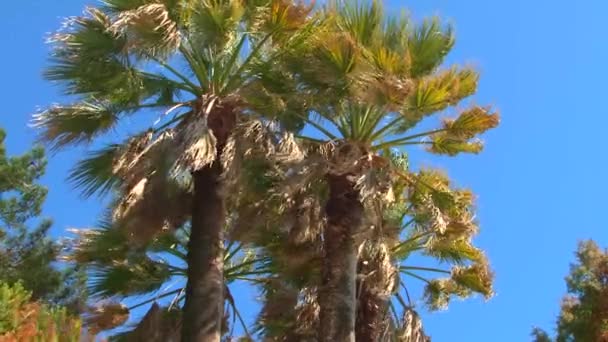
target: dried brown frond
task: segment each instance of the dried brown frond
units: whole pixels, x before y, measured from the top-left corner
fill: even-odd
[[[402,78],[390,75],[368,74],[364,74],[360,76],[360,83],[362,87],[357,88],[355,96],[364,103],[370,103],[385,108],[388,112],[395,111],[399,111],[406,103],[408,96],[410,96],[414,89],[414,82],[407,78]]]
[[[316,288],[305,288],[301,290],[299,303],[296,309],[297,320],[298,324],[295,331],[300,335],[303,340],[307,341],[314,340],[318,334],[320,307],[318,301],[318,293]]]
[[[102,304],[96,307],[89,308],[84,320],[85,324],[94,335],[102,331],[111,329],[119,326],[125,323],[129,316],[129,311],[127,307],[119,303],[111,303],[107,304]]]
[[[289,239],[292,243],[297,245],[307,243],[320,241],[324,223],[324,213],[321,202],[317,196],[307,196],[303,194],[298,196],[294,200],[294,205],[284,213],[282,221],[286,223],[284,227],[288,233]]]
[[[299,163],[303,162],[307,155],[306,151],[301,144],[297,141],[292,133],[284,133],[282,137],[279,141],[277,148],[275,160],[280,163],[290,165]]]
[[[255,29],[269,32],[281,30],[284,33],[295,30],[306,24],[308,17],[314,8],[315,2],[314,0],[307,3],[301,0],[296,1],[288,0],[272,0],[268,7],[260,7],[254,18]]]
[[[264,123],[259,120],[251,119],[237,124],[228,139],[224,147],[221,155],[221,159],[223,171],[224,188],[227,193],[234,193],[242,190],[242,182],[248,182],[247,177],[242,171],[243,162],[247,160],[252,160],[258,158],[266,159],[275,154],[276,150],[273,128],[271,123]]]
[[[149,179],[143,179],[118,206],[114,213],[115,220],[119,222],[121,226],[129,232],[131,238],[136,242],[146,242],[162,231],[173,230],[183,225],[189,219],[190,209],[191,193],[180,185],[174,183],[163,177],[153,177]]]
[[[407,309],[404,313],[403,318],[397,333],[397,342],[429,342],[431,341],[430,337],[426,336],[423,329],[422,322],[418,314],[412,309]]]
[[[123,194],[114,211],[114,220],[120,223],[120,226],[127,230],[135,241],[144,242],[163,230],[174,229],[183,225],[188,218],[190,196],[188,183],[184,183],[179,177],[175,177],[175,148],[176,144],[174,132],[170,130],[162,133],[151,142],[151,133],[147,133],[131,141],[120,158],[115,163],[114,169],[117,174],[125,179],[122,190]]]
[[[285,282],[278,279],[269,279],[265,287],[265,291],[264,302],[257,320],[257,324],[261,326],[267,327],[266,336],[268,338],[279,339],[280,335],[285,335],[290,330],[295,329],[294,325],[297,325],[295,308],[298,302],[299,291],[291,286],[287,285]],[[280,327],[280,329],[273,329],[273,327]]]
[[[493,273],[490,269],[488,264],[484,260],[467,267],[461,267],[457,266],[452,269],[452,279],[458,284],[478,293],[481,293],[487,299],[493,296],[494,293],[492,288],[493,284]]]
[[[216,146],[217,142],[216,138],[213,133],[209,128],[207,124],[207,118],[205,114],[204,116],[197,116],[189,120],[182,125],[178,134],[180,138],[178,150],[181,151],[176,164],[188,170],[195,171],[199,170],[215,161],[217,154]]]
[[[166,308],[162,308],[157,304],[155,302],[134,330],[127,336],[130,341],[147,341],[154,342],[179,341],[181,334],[181,319],[179,317],[169,317],[168,313]],[[171,312],[172,316],[174,316],[175,312]]]
[[[128,42],[127,48],[134,49],[136,53],[143,53],[144,55],[161,56],[163,57],[180,46],[181,36],[176,23],[172,20],[168,11],[164,4],[155,2],[143,5],[133,10],[125,11],[121,12],[110,28],[113,33],[126,35]]]
[[[135,169],[142,157],[144,151],[146,151],[153,138],[153,131],[147,131],[143,133],[132,137],[125,145],[120,152],[119,156],[113,161],[112,172],[122,178],[126,184],[131,184],[135,180],[141,178],[143,174],[147,170],[142,170],[141,164],[139,169]]]
[[[370,153],[368,152],[366,147],[358,144],[346,142],[341,142],[339,143],[328,143],[320,147],[320,154],[327,160],[329,171],[329,173],[336,175],[355,174],[359,174],[362,164],[370,157]]]

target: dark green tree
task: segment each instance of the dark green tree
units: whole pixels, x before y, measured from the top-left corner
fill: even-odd
[[[5,131],[0,129],[0,280],[11,285],[20,282],[27,291],[31,292],[32,300],[68,305],[72,309],[78,309],[83,299],[84,280],[81,274],[73,269],[60,270],[54,265],[61,247],[47,236],[52,221],[40,217],[42,205],[47,195],[47,189],[38,183],[45,171],[46,161],[43,148],[37,147],[19,156],[7,156],[4,142],[6,135]]]
[[[557,334],[554,340],[558,342],[604,342],[608,341],[608,250],[602,250],[593,240],[581,241],[575,254],[577,262],[571,265],[570,272],[566,279],[567,293],[562,300],[560,313],[557,320]],[[534,328],[532,335],[535,342],[542,342],[553,341],[547,333],[538,328]]]

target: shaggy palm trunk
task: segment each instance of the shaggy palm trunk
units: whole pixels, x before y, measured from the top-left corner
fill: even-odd
[[[223,314],[223,229],[225,214],[224,202],[220,190],[221,165],[218,161],[211,165],[193,173],[194,189],[191,230],[188,246],[188,280],[186,290],[186,299],[184,308],[182,338],[182,342],[220,342]]]
[[[389,306],[388,299],[376,290],[373,285],[365,281],[367,280],[362,278],[357,280],[357,287],[358,291],[357,296],[358,305],[357,306],[356,329],[356,341],[381,341],[381,338],[385,333],[387,326],[387,317]],[[358,274],[368,274],[372,271],[369,262],[366,266],[360,261]]]
[[[320,323],[319,340],[323,342],[342,342],[355,341],[356,289],[357,250],[354,238],[354,234],[359,230],[362,223],[363,207],[360,201],[359,194],[354,185],[347,175],[327,175],[330,191],[329,198],[325,208],[327,219],[327,224],[324,231],[324,261],[322,275],[322,286],[320,294]]]
[[[215,136],[217,152],[216,159],[212,164],[192,173],[194,188],[190,238],[188,244],[188,280],[186,288],[186,297],[183,311],[182,342],[219,342],[222,334],[222,324],[224,317],[223,305],[224,301],[224,277],[223,272],[224,264],[223,229],[225,222],[225,202],[222,189],[222,172],[221,155],[228,138],[236,123],[236,116],[233,106],[219,105],[210,113],[207,119],[208,126]]]

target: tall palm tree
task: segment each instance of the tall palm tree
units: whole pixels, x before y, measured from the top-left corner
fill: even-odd
[[[225,222],[225,184],[234,153],[224,153],[239,125],[244,121],[272,112],[271,120],[280,119],[283,128],[297,123],[289,111],[304,101],[292,93],[291,78],[280,68],[282,56],[298,56],[297,50],[320,25],[308,18],[310,6],[285,0],[238,1],[233,0],[104,0],[101,8],[89,8],[84,16],[69,19],[64,28],[50,39],[53,44],[52,64],[46,72],[46,77],[61,84],[74,103],[51,106],[37,115],[36,124],[43,130],[42,138],[56,148],[89,142],[111,131],[121,123],[134,120],[149,128],[127,138],[124,142],[106,147],[79,164],[73,175],[76,183],[82,186],[86,195],[118,189],[122,197],[113,217],[131,232],[135,244],[142,244],[161,230],[175,228],[190,220],[191,228],[187,257],[188,271],[182,337],[184,341],[219,341],[223,311],[223,229]],[[157,113],[156,124],[146,124],[143,113]]]
[[[455,41],[451,30],[434,18],[415,26],[408,18],[386,16],[378,1],[366,2],[332,1],[322,11],[332,22],[330,29],[317,37],[317,44],[304,54],[310,62],[305,64],[292,63],[291,67],[298,76],[301,87],[314,95],[316,100],[302,119],[318,131],[315,135],[305,131],[298,136],[307,146],[289,160],[289,181],[283,192],[283,206],[297,205],[303,190],[321,182],[326,189],[324,211],[327,222],[323,229],[323,263],[319,293],[320,317],[319,340],[324,341],[353,341],[355,337],[357,267],[358,251],[362,243],[376,230],[382,229],[382,211],[402,192],[396,192],[393,185],[397,179],[416,183],[416,178],[399,170],[390,159],[391,150],[408,146],[426,146],[429,152],[451,156],[462,152],[479,153],[483,147],[477,136],[498,124],[498,115],[487,108],[475,106],[460,110],[454,119],[444,120],[440,127],[428,131],[411,132],[423,119],[456,105],[476,91],[478,75],[472,68],[454,67],[438,70]]]
[[[383,207],[381,221],[366,219],[364,224],[365,236],[357,247],[356,314],[356,340],[368,341],[415,341],[423,336],[420,320],[415,312],[415,288],[410,282],[421,282],[425,287],[424,296],[427,307],[432,310],[445,308],[453,296],[465,298],[477,293],[489,298],[492,294],[492,275],[483,252],[472,244],[472,240],[478,231],[472,206],[473,196],[468,190],[453,187],[446,176],[435,170],[409,171],[406,156],[392,154],[390,158],[393,165],[404,176],[393,180],[391,186],[395,194],[403,194]],[[266,257],[266,267],[271,271],[267,277],[258,278],[264,300],[256,325],[256,332],[264,339],[276,341],[317,341],[320,323],[319,314],[322,303],[319,296],[324,253],[321,235],[324,217],[323,202],[327,195],[323,179],[319,177],[294,191],[293,204],[283,206],[284,198],[276,195],[285,194],[285,184],[292,180],[285,170],[279,170],[262,193],[271,193],[260,205],[265,212],[272,208],[274,220],[263,216],[248,202],[242,210],[243,229],[248,228],[251,235],[240,237],[261,247],[257,250]],[[275,186],[281,188],[281,193],[268,192]]]

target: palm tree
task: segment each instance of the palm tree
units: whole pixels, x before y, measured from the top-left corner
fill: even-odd
[[[223,270],[223,229],[225,222],[225,183],[235,151],[233,138],[241,122],[272,113],[271,120],[279,120],[284,128],[297,124],[290,112],[302,104],[303,99],[293,96],[292,79],[280,68],[282,56],[298,56],[297,50],[320,25],[307,17],[311,7],[285,0],[238,1],[234,0],[104,0],[101,8],[89,8],[84,16],[69,19],[62,31],[52,37],[53,48],[52,63],[45,75],[50,80],[59,82],[75,103],[52,106],[36,115],[36,123],[43,131],[42,138],[55,148],[89,142],[111,131],[121,123],[139,118],[141,125],[150,127],[120,143],[109,146],[80,163],[73,174],[77,184],[82,186],[86,196],[117,188],[122,197],[113,218],[131,232],[135,244],[142,244],[163,229],[174,229],[189,220],[191,225],[188,253],[188,282],[186,290],[182,339],[186,341],[219,341],[224,299]],[[140,118],[146,113],[158,113],[157,123],[150,125]],[[225,153],[226,146],[232,146],[230,153]]]
[[[356,340],[368,341],[416,341],[424,337],[415,306],[414,290],[410,282],[421,282],[425,287],[424,296],[427,308],[434,310],[445,308],[453,296],[465,298],[477,293],[489,298],[492,294],[492,275],[483,252],[471,243],[478,230],[473,213],[473,197],[469,190],[452,187],[446,175],[434,170],[410,171],[405,155],[391,154],[390,161],[403,177],[394,179],[391,186],[395,194],[403,194],[382,208],[381,221],[367,219],[364,224],[365,236],[357,247],[356,314]],[[256,212],[251,203],[244,203],[242,222],[253,234],[240,237],[258,246],[259,253],[266,256],[266,268],[271,271],[267,276],[258,279],[264,300],[262,309],[256,323],[256,332],[264,339],[276,341],[313,341],[317,339],[320,322],[319,313],[322,306],[318,291],[322,288],[323,244],[321,236],[324,214],[322,207],[325,192],[323,179],[317,177],[314,182],[307,182],[305,187],[296,189],[291,205],[282,205],[282,196],[269,196],[260,205],[266,211],[273,209],[272,220]],[[267,186],[281,188],[281,194],[285,193],[285,184],[291,180],[284,170],[279,170]],[[268,188],[261,188],[261,193],[268,193]]]
[[[432,153],[452,156],[462,152],[479,153],[483,144],[475,137],[498,124],[498,115],[486,108],[475,106],[461,110],[454,119],[445,120],[437,129],[415,133],[410,133],[423,119],[456,105],[476,91],[478,76],[474,69],[453,67],[443,70],[438,69],[454,43],[453,31],[435,19],[426,20],[418,27],[405,17],[386,17],[378,1],[369,3],[333,1],[328,4],[323,13],[331,19],[332,27],[323,33],[305,54],[308,64],[291,63],[291,67],[298,76],[300,88],[308,91],[316,100],[302,119],[318,133],[309,135],[307,130],[297,136],[306,146],[286,161],[289,181],[280,192],[285,206],[301,204],[306,189],[324,187],[325,200],[324,213],[327,222],[322,231],[323,264],[319,291],[320,319],[319,340],[324,341],[353,341],[355,337],[357,270],[358,250],[363,242],[383,227],[382,216],[384,209],[404,193],[394,190],[395,180],[404,180],[414,184],[418,181],[416,177],[399,169],[390,158],[392,150],[406,146],[423,145]],[[426,199],[426,206],[433,206],[433,201]]]
[[[69,242],[64,259],[87,267],[90,276],[89,291],[93,298],[104,304],[93,308],[89,311],[87,322],[90,330],[97,332],[115,328],[125,323],[130,312],[151,303],[165,302],[169,305],[161,310],[155,303],[150,310],[150,315],[164,315],[163,312],[175,313],[182,305],[185,297],[187,278],[187,250],[189,235],[189,227],[180,227],[174,232],[166,232],[157,236],[146,244],[135,248],[129,238],[126,230],[112,223],[110,217],[101,221],[98,228],[74,230],[78,237]],[[223,283],[225,295],[224,320],[221,333],[225,334],[229,325],[226,319],[232,315],[234,324],[237,318],[244,331],[248,334],[247,327],[236,306],[235,300],[230,291],[230,284],[236,281],[268,274],[269,270],[264,268],[265,258],[256,256],[255,251],[245,249],[239,243],[228,243],[224,257],[225,270]],[[173,338],[180,335],[179,331],[175,331],[181,320],[173,320],[173,327],[160,326],[155,329],[168,330]],[[140,323],[135,329],[125,331],[114,338],[126,337],[139,327]],[[146,333],[152,334],[151,327]],[[131,303],[128,307],[122,303]]]

